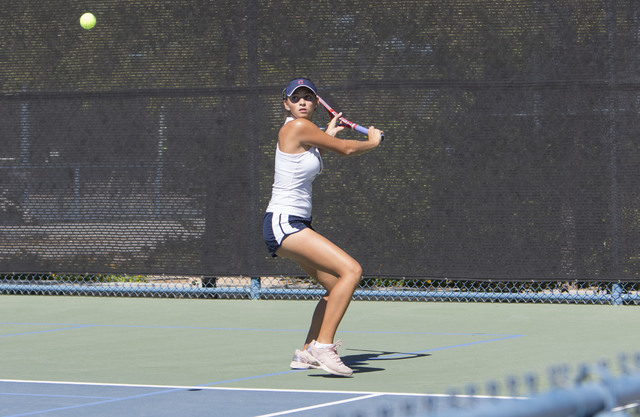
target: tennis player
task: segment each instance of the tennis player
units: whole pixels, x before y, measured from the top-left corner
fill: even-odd
[[[290,367],[295,369],[321,368],[335,375],[352,376],[352,370],[343,363],[337,352],[341,342],[334,343],[335,334],[361,278],[362,270],[359,263],[339,247],[315,231],[311,226],[312,198],[312,181],[323,169],[322,155],[325,150],[347,156],[360,155],[375,148],[380,144],[382,132],[374,127],[368,128],[368,141],[342,140],[335,137],[344,127],[337,125],[338,117],[333,118],[324,132],[311,121],[319,105],[316,86],[310,79],[299,78],[290,82],[283,91],[283,104],[288,116],[278,135],[275,160],[275,173],[271,199],[265,215],[263,230],[265,241],[272,256],[279,256],[292,259],[308,274],[325,288],[326,292],[315,309],[309,331],[302,350],[296,350]]]

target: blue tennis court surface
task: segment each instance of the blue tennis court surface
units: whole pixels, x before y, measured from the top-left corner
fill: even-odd
[[[152,386],[25,381],[6,381],[0,381],[0,404],[3,417],[38,416],[58,416],[62,417],[93,416],[206,416],[261,417],[290,415],[301,416],[325,416],[352,415],[368,408],[374,416],[379,409],[400,410],[426,408],[428,398],[433,402],[448,396],[444,395],[426,395],[394,393],[348,392],[289,390],[254,390],[227,388]]]

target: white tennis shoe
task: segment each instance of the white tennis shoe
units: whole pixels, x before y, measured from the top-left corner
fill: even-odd
[[[310,369],[316,369],[321,368],[320,363],[310,354],[306,351],[296,350],[289,368],[299,370]]]
[[[319,363],[322,369],[332,374],[340,376],[351,376],[353,372],[351,368],[347,367],[342,361],[337,352],[337,348],[342,345],[342,341],[339,341],[325,348],[319,348],[316,346],[316,342],[314,339],[309,345],[306,351]]]

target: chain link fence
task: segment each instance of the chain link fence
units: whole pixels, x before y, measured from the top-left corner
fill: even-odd
[[[322,287],[309,278],[297,277],[222,277],[143,275],[87,275],[65,274],[13,274],[0,276],[0,294],[23,295],[119,296],[132,297],[187,298],[248,299],[274,299],[299,300],[316,299],[324,294]],[[367,301],[468,302],[553,303],[640,305],[640,283],[635,282],[539,281],[513,281],[428,279],[364,278],[353,299]]]

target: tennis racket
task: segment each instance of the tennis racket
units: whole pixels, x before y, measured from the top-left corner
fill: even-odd
[[[364,135],[368,135],[368,130],[369,129],[350,121],[344,117],[340,117],[338,125],[347,127],[352,129]],[[326,109],[330,116],[331,119],[339,114],[339,113],[326,103],[321,97],[317,96],[320,104]],[[381,138],[381,140],[384,140],[384,133]]]

